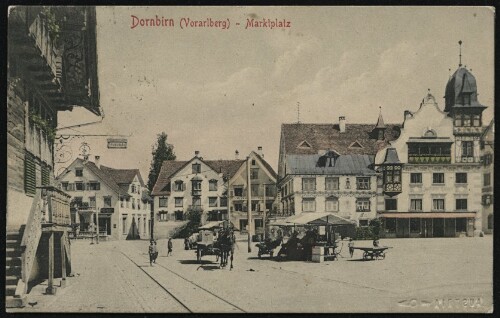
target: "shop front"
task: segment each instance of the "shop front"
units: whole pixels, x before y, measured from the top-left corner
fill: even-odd
[[[392,213],[380,213],[379,216],[382,220],[383,224],[383,236],[386,238],[410,238],[453,237],[467,236],[471,238],[474,234],[474,223],[477,212],[421,212],[417,213],[413,212],[394,212]]]

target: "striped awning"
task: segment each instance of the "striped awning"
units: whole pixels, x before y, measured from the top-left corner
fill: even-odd
[[[476,216],[476,212],[403,212],[401,213],[395,212],[391,213],[379,213],[380,218],[402,218],[406,219],[411,218],[473,218]]]

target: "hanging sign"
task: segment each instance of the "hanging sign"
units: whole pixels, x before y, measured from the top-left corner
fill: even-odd
[[[123,138],[118,139],[116,138],[108,138],[107,141],[107,148],[110,149],[127,149],[127,139]]]

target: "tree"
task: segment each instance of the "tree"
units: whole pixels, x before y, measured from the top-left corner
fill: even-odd
[[[157,135],[157,139],[156,143],[152,148],[152,160],[149,173],[147,187],[151,192],[158,178],[161,168],[163,161],[168,160],[175,160],[176,156],[173,150],[173,145],[167,143],[167,133],[163,132]]]

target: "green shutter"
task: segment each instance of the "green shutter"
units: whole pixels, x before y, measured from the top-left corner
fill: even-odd
[[[41,178],[42,176],[41,183],[43,186],[50,185],[50,168],[48,165],[44,164],[42,164],[41,173]]]
[[[24,169],[24,184],[25,192],[28,194],[35,194],[36,190],[36,167],[35,163],[34,158],[31,154],[27,153],[25,154]]]

